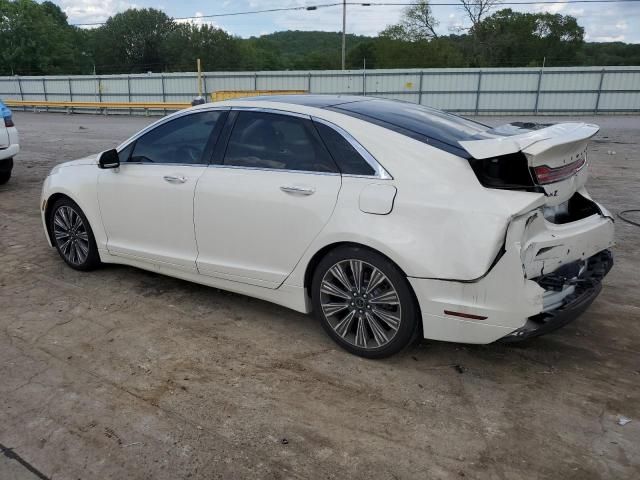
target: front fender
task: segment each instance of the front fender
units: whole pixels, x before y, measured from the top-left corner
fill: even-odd
[[[46,216],[51,206],[51,200],[60,195],[70,198],[81,208],[88,220],[94,235],[97,246],[101,250],[106,248],[107,237],[102,221],[97,196],[97,178],[99,171],[95,165],[76,165],[57,169],[54,173],[47,177],[43,185],[40,204],[41,216],[46,237],[49,245],[53,246],[48,229]]]

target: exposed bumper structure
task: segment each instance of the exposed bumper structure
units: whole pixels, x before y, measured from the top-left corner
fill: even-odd
[[[559,305],[529,318],[524,326],[499,340],[504,343],[512,343],[536,337],[556,330],[576,319],[591,305],[602,289],[601,281],[613,266],[613,256],[610,250],[605,250],[583,262],[576,262],[568,265],[564,268],[538,279],[538,283],[545,288],[547,292],[561,292],[570,287],[573,292],[565,296]],[[574,272],[578,274],[573,276]]]

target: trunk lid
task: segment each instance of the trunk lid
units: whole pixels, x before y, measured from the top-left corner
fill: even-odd
[[[514,127],[514,125],[499,127],[487,133],[494,133],[501,136],[477,140],[459,141],[460,145],[474,158],[480,160],[499,157],[520,152],[525,156],[534,182],[543,189],[547,197],[546,206],[555,206],[568,201],[587,181],[587,147],[589,140],[600,130],[597,125],[581,123],[562,123],[534,129]]]

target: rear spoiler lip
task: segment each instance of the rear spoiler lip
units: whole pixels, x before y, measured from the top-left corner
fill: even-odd
[[[558,145],[581,142],[590,139],[599,131],[599,126],[593,124],[579,123],[561,123],[541,129],[517,135],[478,140],[460,141],[459,144],[474,158],[480,160],[520,152],[531,155],[536,155]]]

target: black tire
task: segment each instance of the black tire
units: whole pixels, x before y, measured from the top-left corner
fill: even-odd
[[[0,185],[4,185],[5,184],[10,180],[12,171],[2,171],[4,172],[0,172]]]
[[[383,358],[393,355],[412,343],[418,330],[419,321],[419,313],[413,293],[406,277],[396,265],[384,256],[369,249],[352,246],[342,246],[330,251],[319,263],[313,274],[311,292],[314,313],[331,338],[347,351],[366,358]],[[350,284],[353,288],[348,301],[343,295]],[[355,271],[359,271],[360,282],[356,282]],[[386,278],[378,283],[381,274]],[[381,302],[383,297],[391,303]],[[338,278],[344,274],[344,281]],[[335,308],[337,312],[331,313]]]
[[[0,160],[0,185],[6,184],[10,180],[12,172],[13,166],[13,157],[8,159]]]
[[[68,198],[64,197],[57,200],[51,208],[48,220],[50,234],[52,242],[63,260],[73,269],[81,271],[87,271],[95,269],[101,264],[97,247],[91,227],[85,215],[77,204]],[[67,227],[71,227],[66,232],[66,237],[64,232]],[[62,218],[56,216],[59,211]]]

